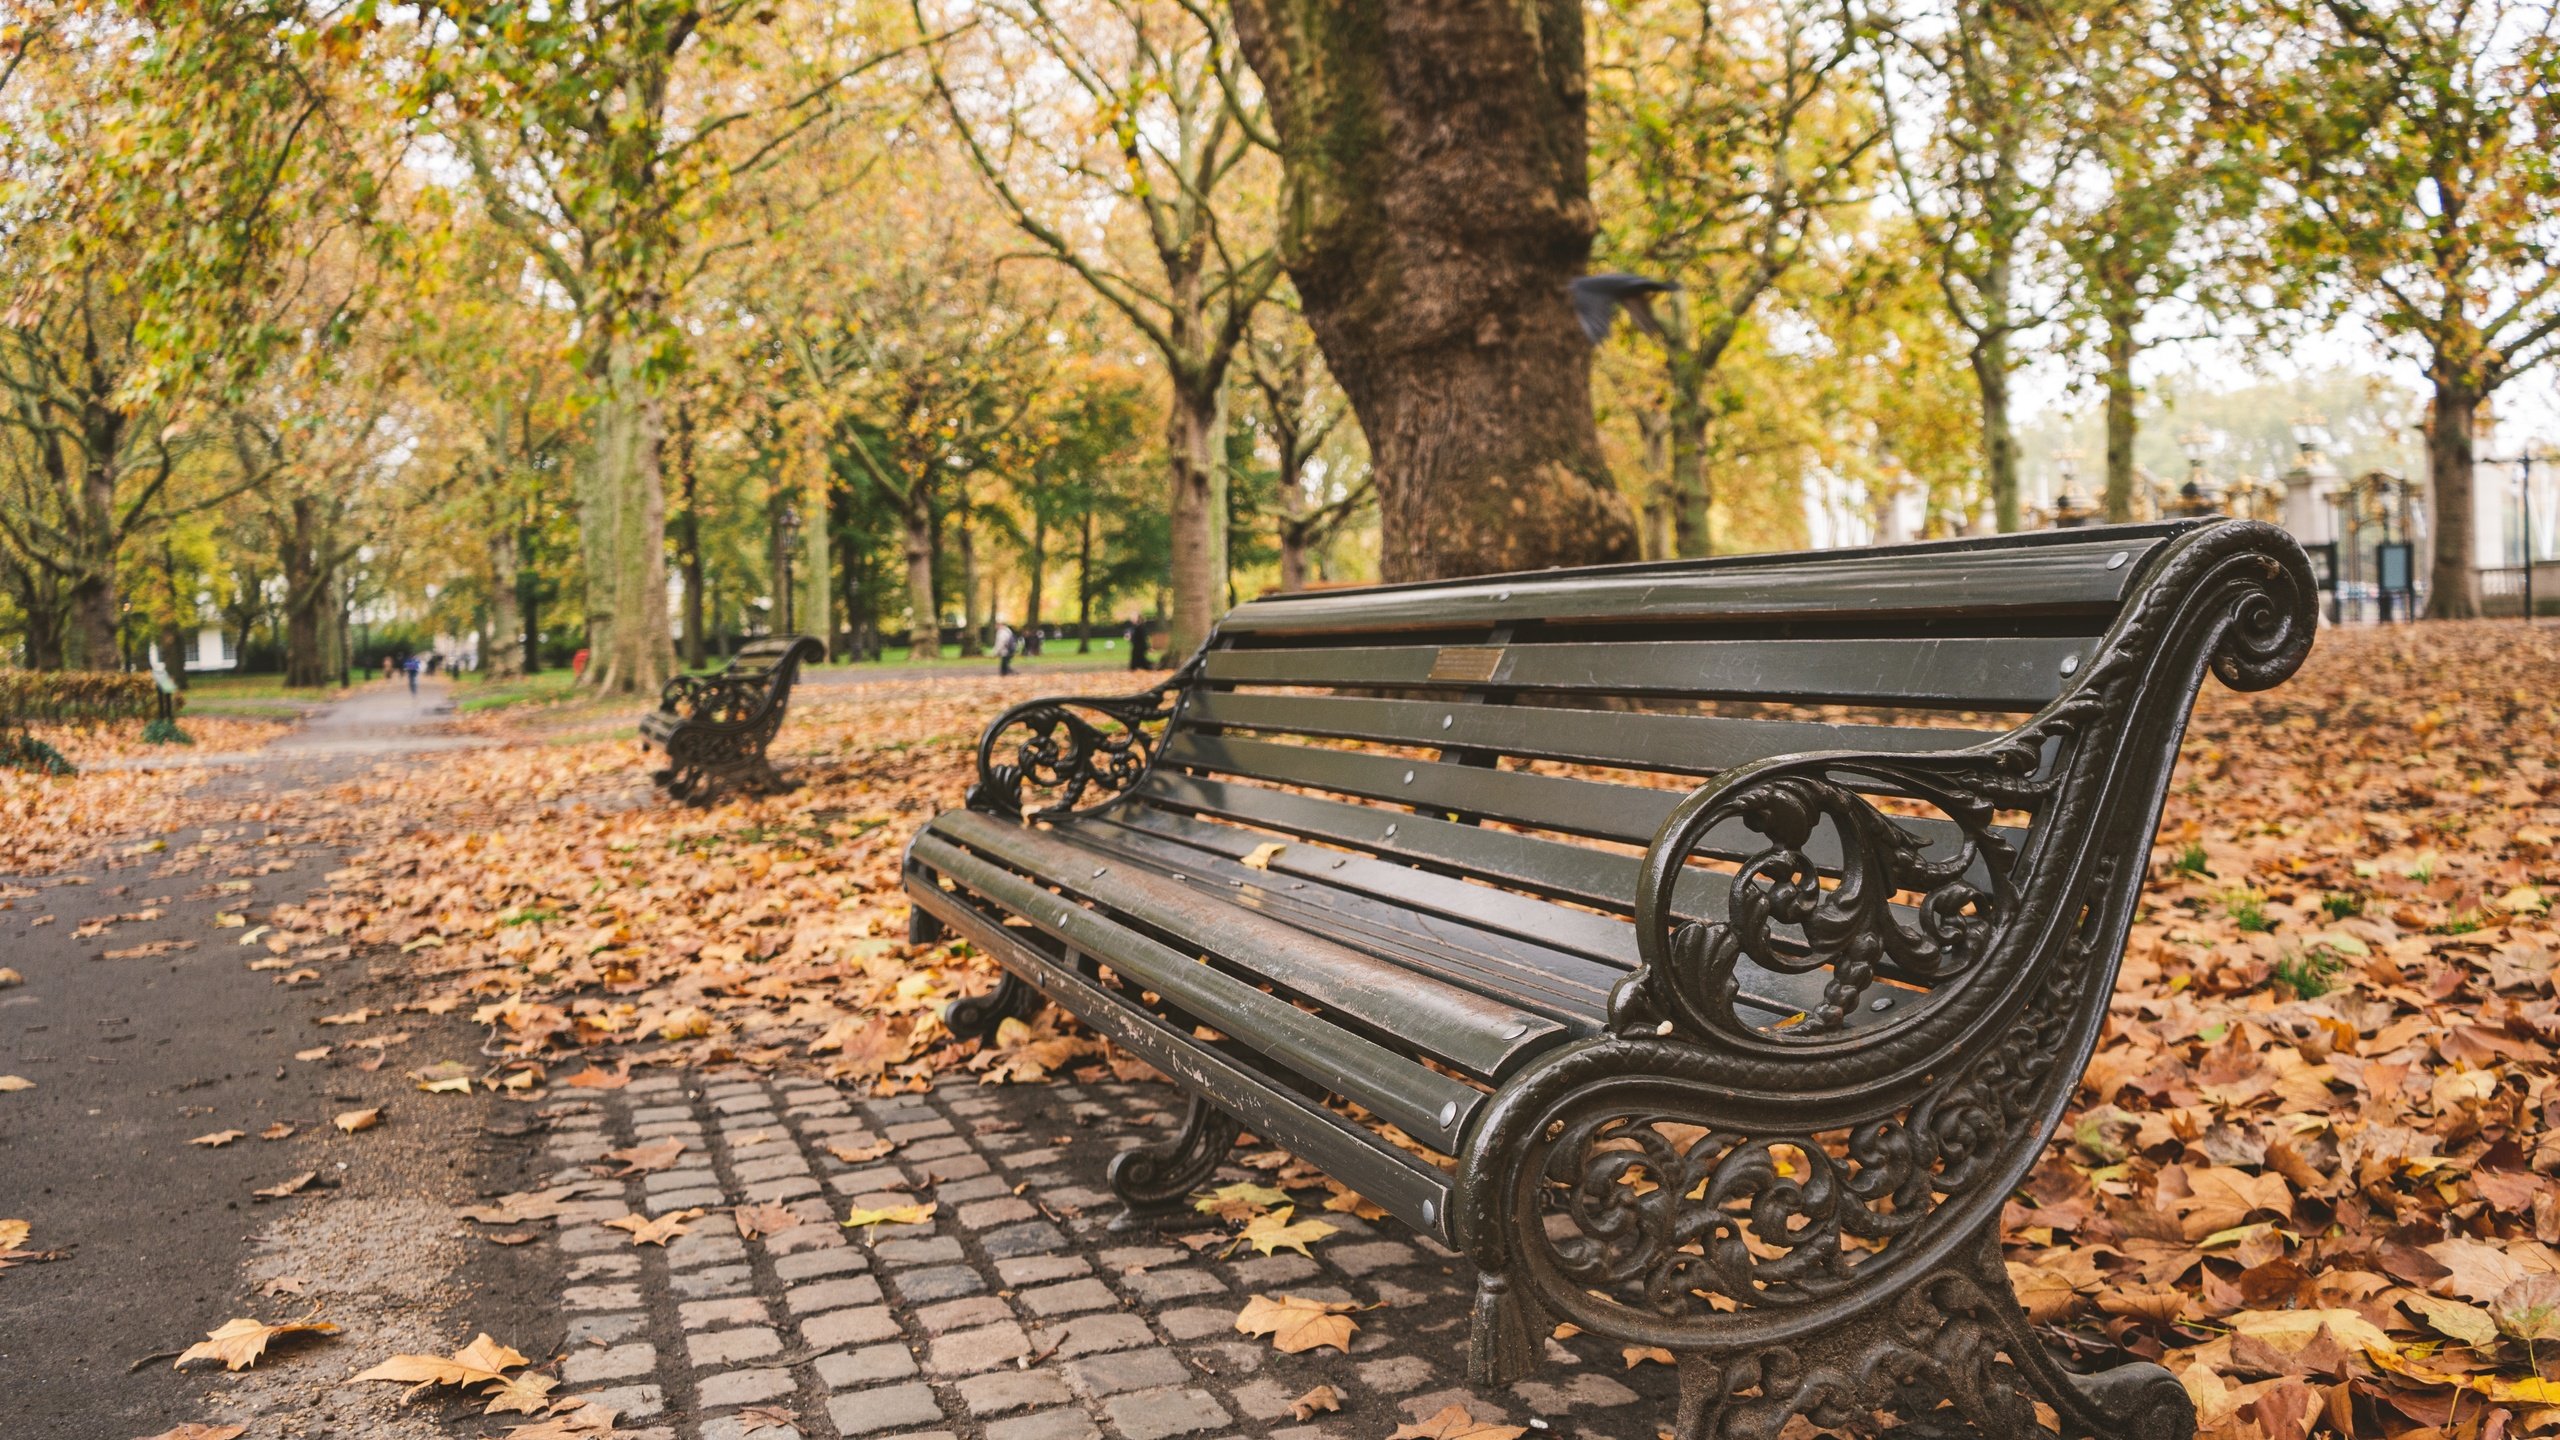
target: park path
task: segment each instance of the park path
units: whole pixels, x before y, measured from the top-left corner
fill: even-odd
[[[457,1018],[398,1014],[407,985],[343,945],[302,949],[280,970],[260,937],[267,916],[322,890],[349,843],[330,790],[382,764],[436,761],[473,740],[446,732],[446,689],[375,683],[316,714],[260,752],[155,754],[145,764],[215,768],[187,798],[193,822],[167,834],[118,835],[88,865],[48,877],[0,877],[0,962],[25,977],[0,993],[0,1071],[34,1083],[0,1099],[0,1217],[29,1221],[32,1247],[68,1255],[0,1273],[0,1434],[63,1440],[134,1440],[189,1421],[249,1423],[252,1434],[423,1440],[449,1432],[431,1413],[399,1407],[397,1387],[343,1385],[353,1370],[400,1350],[453,1349],[475,1324],[506,1334],[528,1352],[558,1341],[547,1257],[479,1244],[455,1234],[451,1208],[484,1188],[515,1189],[534,1142],[523,1107],[480,1096],[422,1096],[406,1072],[448,1058],[480,1068],[477,1033]],[[236,1376],[173,1371],[169,1355],[235,1316],[288,1320],[316,1309],[344,1333]],[[370,1049],[352,1046],[360,1027],[321,1020],[364,1010],[391,1012],[362,1030],[403,1037]],[[383,1122],[358,1134],[338,1131],[333,1116],[378,1106]],[[311,1174],[299,1196],[265,1201],[253,1192]],[[233,1129],[243,1136],[217,1147],[192,1141]]]

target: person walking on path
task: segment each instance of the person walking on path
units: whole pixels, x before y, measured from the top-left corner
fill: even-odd
[[[1010,676],[1013,661],[1020,647],[1020,636],[1008,623],[998,620],[994,638],[994,650],[999,663],[999,676]]]
[[[418,693],[420,673],[423,667],[419,658],[413,654],[406,658],[403,666],[407,679],[409,692],[413,698]]]
[[[1146,626],[1142,620],[1134,618],[1127,622],[1123,633],[1129,644],[1130,651],[1128,669],[1134,671],[1152,669],[1152,664],[1147,651],[1148,637]]]

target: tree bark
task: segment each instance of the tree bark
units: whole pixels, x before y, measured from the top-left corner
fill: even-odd
[[[1092,571],[1093,563],[1094,517],[1089,504],[1080,517],[1078,564],[1078,654],[1089,654],[1092,648],[1091,625],[1091,611],[1094,592]]]
[[[1027,558],[1027,594],[1025,610],[1025,630],[1036,634],[1041,623],[1044,601],[1044,578],[1047,536],[1046,515],[1035,504],[1033,508],[1031,537]]]
[[[1994,503],[1997,530],[2006,534],[2020,529],[2021,517],[2018,489],[2017,444],[2010,417],[2011,364],[2009,335],[2005,326],[1979,335],[1969,357],[1979,393],[1986,486]]]
[[[2112,306],[2106,315],[2107,333],[2105,344],[2105,459],[2106,467],[2103,513],[2109,524],[2132,521],[2135,482],[2134,459],[2137,430],[2133,365],[2138,349],[2134,334],[2135,314],[2130,310]]]
[[[957,545],[961,575],[963,625],[959,646],[960,658],[972,658],[984,654],[984,612],[974,530],[965,483],[950,516],[957,527]]]
[[[1594,225],[1588,191],[1582,10],[1574,1],[1236,0],[1239,42],[1269,96],[1285,169],[1281,249],[1308,321],[1369,440],[1380,489],[1382,575],[1392,581],[1633,558],[1638,548],[1633,512],[1607,475],[1590,402],[1590,348],[1571,312],[1566,287],[1587,263]]]
[[[910,477],[903,520],[904,553],[910,614],[909,640],[911,664],[939,659],[939,613],[934,576],[935,538],[930,492],[922,477]]]
[[[1667,418],[1675,552],[1682,558],[1706,557],[1714,552],[1710,510],[1713,496],[1704,461],[1709,415],[1703,392],[1708,368],[1694,350],[1672,350],[1666,358],[1669,399]]]
[[[2474,562],[2474,430],[2483,393],[2465,377],[2439,365],[2427,426],[2427,447],[2433,503],[2432,569],[2427,619],[2464,619],[2477,617],[2482,611],[2479,581]]]
[[[655,694],[673,672],[675,656],[666,613],[663,488],[659,462],[660,400],[645,372],[640,343],[626,328],[616,328],[605,341],[602,393],[596,410],[595,451],[581,498],[580,519],[586,560],[591,651],[584,684],[605,694]]]
[[[685,669],[703,669],[706,659],[704,568],[701,547],[698,474],[695,463],[694,434],[690,406],[677,407],[674,452],[677,464],[677,481],[682,504],[675,524],[680,578],[683,594],[680,617],[681,635],[680,659]]]
[[[1186,658],[1204,643],[1219,611],[1218,600],[1224,593],[1221,541],[1225,523],[1219,484],[1217,392],[1177,385],[1167,416],[1166,442],[1171,464],[1171,576],[1173,599],[1168,654]]]

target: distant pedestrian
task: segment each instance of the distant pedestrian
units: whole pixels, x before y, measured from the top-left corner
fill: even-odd
[[[1129,643],[1130,651],[1128,670],[1135,671],[1151,669],[1152,663],[1148,653],[1148,635],[1144,621],[1132,618],[1124,627],[1123,634]]]
[[[999,676],[1010,676],[1013,661],[1021,646],[1021,636],[1007,623],[999,619],[994,636],[994,650],[999,662]]]
[[[395,657],[387,653],[382,657],[381,672],[381,678],[386,681],[392,680],[397,672],[397,663]]]
[[[409,692],[413,697],[418,693],[420,673],[424,667],[419,657],[413,654],[406,659],[403,666],[407,679]]]

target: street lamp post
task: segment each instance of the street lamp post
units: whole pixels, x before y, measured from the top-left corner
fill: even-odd
[[[2223,509],[2223,494],[2206,473],[2205,462],[2215,440],[2213,433],[2198,425],[2181,436],[2180,443],[2189,460],[2189,477],[2170,506],[2173,513],[2185,518],[2195,518],[2218,513]]]
[[[2522,561],[2522,604],[2525,623],[2531,625],[2534,621],[2534,533],[2532,513],[2532,470],[2538,459],[2550,459],[2527,452],[2513,457],[2484,457],[2480,463],[2495,464],[2512,464],[2519,467],[2519,497]]]
[[[780,634],[795,634],[793,606],[793,562],[801,519],[795,504],[786,502],[780,516],[779,594]]]

